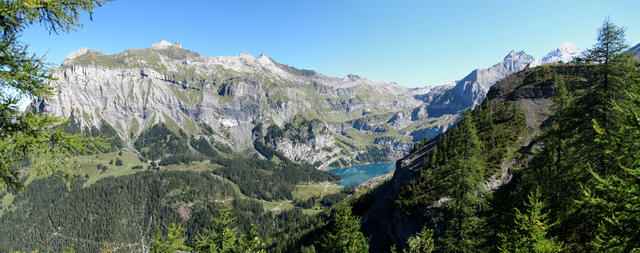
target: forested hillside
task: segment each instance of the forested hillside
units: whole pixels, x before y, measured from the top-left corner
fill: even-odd
[[[573,63],[544,65],[514,74],[497,83],[489,92],[487,100],[471,111],[465,112],[457,125],[433,140],[420,143],[409,156],[400,160],[393,179],[351,202],[355,214],[361,215],[364,235],[370,237],[371,252],[386,252],[392,249],[423,250],[439,252],[596,252],[630,252],[640,247],[638,196],[640,192],[640,68],[626,48],[623,30],[606,20],[600,30],[597,45]]]

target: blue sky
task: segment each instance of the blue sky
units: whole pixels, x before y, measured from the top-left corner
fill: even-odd
[[[426,86],[460,79],[475,68],[488,67],[499,61],[511,50],[522,50],[538,58],[566,40],[584,49],[593,46],[596,30],[608,15],[616,25],[626,27],[627,40],[633,45],[640,43],[640,20],[637,16],[640,9],[640,1],[566,1],[562,0],[544,1],[497,0],[493,1],[433,1],[401,0],[387,1],[365,0],[282,1],[246,0],[211,1],[120,0],[111,2],[95,10],[93,22],[85,14],[82,19],[83,27],[69,34],[51,35],[37,24],[26,31],[21,40],[31,45],[30,50],[39,54],[46,52],[49,61],[57,66],[67,54],[81,47],[99,50],[106,54],[117,53],[129,48],[144,48],[162,40],[181,43],[185,47],[206,56],[237,55],[244,51],[256,56],[263,53],[279,62],[299,68],[312,69],[329,76],[342,76],[352,73],[378,81],[394,81],[406,86]]]

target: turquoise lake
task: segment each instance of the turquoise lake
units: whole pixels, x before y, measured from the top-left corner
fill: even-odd
[[[344,179],[336,184],[348,186],[360,184],[371,178],[382,175],[390,171],[395,170],[395,163],[373,163],[375,164],[358,165],[342,168],[332,169],[328,171],[339,175]]]

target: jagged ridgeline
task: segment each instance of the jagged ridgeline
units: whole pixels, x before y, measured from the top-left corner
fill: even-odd
[[[341,78],[328,77],[309,70],[301,70],[281,64],[263,55],[257,58],[245,53],[234,57],[203,57],[176,44],[163,42],[144,49],[131,49],[114,55],[105,55],[98,51],[81,49],[69,55],[54,74],[58,79],[52,82],[56,95],[35,105],[34,109],[72,118],[80,130],[108,128],[115,131],[114,140],[120,139],[121,147],[137,150],[142,158],[155,161],[175,154],[175,150],[190,150],[186,154],[173,160],[199,160],[198,156],[213,157],[217,153],[248,152],[263,155],[266,146],[284,156],[277,159],[312,164],[320,168],[334,168],[360,163],[393,161],[409,151],[412,141],[426,136],[433,137],[455,121],[458,111],[452,110],[431,118],[424,107],[425,97],[430,97],[431,89],[411,89],[392,83],[379,83],[354,75]],[[163,136],[169,136],[161,147],[151,143]],[[280,134],[272,135],[270,130],[278,130]],[[209,142],[210,150],[202,138]],[[170,137],[167,129],[174,133]],[[443,89],[432,89],[439,92]]]

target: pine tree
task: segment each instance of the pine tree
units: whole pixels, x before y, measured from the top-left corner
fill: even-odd
[[[218,213],[216,217],[211,220],[213,224],[212,229],[208,230],[206,233],[197,235],[195,241],[195,249],[201,252],[234,252],[235,249],[239,247],[238,238],[238,231],[234,224],[236,219],[231,215],[231,207],[227,206],[224,206],[217,210]]]
[[[152,239],[151,252],[154,253],[174,253],[180,251],[190,250],[192,249],[184,245],[186,239],[182,234],[185,230],[180,223],[171,223],[171,227],[167,227],[167,234],[168,235],[164,236],[158,232],[156,234]]]
[[[532,185],[540,185],[545,204],[549,207],[551,219],[561,223],[550,229],[549,233],[557,236],[565,242],[568,249],[575,251],[593,251],[589,244],[599,232],[598,227],[607,216],[600,215],[593,205],[587,205],[588,201],[581,201],[584,197],[584,190],[591,191],[603,182],[599,179],[621,178],[626,173],[624,168],[634,168],[638,160],[635,154],[639,151],[624,143],[637,143],[638,139],[628,129],[633,129],[634,115],[639,109],[640,86],[638,68],[629,55],[622,52],[626,47],[624,40],[624,30],[615,26],[607,18],[600,29],[597,42],[592,50],[588,51],[586,59],[595,64],[581,66],[589,80],[581,86],[572,88],[572,97],[566,96],[567,92],[563,86],[558,85],[555,91],[556,95],[555,104],[556,112],[551,119],[551,125],[547,127],[539,139],[544,145],[543,149],[537,154],[529,173],[523,176],[523,180],[528,186],[521,187],[526,191],[533,190]]]
[[[605,150],[601,152],[611,152],[625,157],[625,160],[634,160],[628,167],[620,164],[619,172],[613,175],[602,177],[597,173],[592,171],[592,175],[595,180],[594,187],[585,189],[584,198],[581,202],[598,221],[598,227],[596,237],[589,244],[598,250],[605,252],[632,252],[640,250],[640,211],[640,162],[640,114],[637,110],[632,112],[627,112],[627,119],[623,127],[614,132],[601,129],[597,124],[593,126],[601,136],[597,142],[612,142],[617,144],[618,150]],[[636,94],[634,99],[640,106],[640,96]]]
[[[244,238],[242,241],[242,247],[245,252],[263,253],[267,251],[265,249],[267,245],[260,237],[257,231],[257,227],[255,224],[251,224],[249,231],[245,234]]]
[[[624,172],[621,177],[614,175],[603,178],[594,173],[597,183],[593,190],[585,190],[585,200],[581,201],[593,211],[593,215],[598,217],[600,221],[595,238],[589,245],[602,252],[635,252],[640,250],[640,208],[640,164],[633,168],[623,168]]]
[[[243,237],[239,234],[238,229],[234,227],[236,219],[232,215],[230,206],[223,206],[217,210],[218,214],[212,219],[213,227],[203,234],[197,234],[195,241],[195,250],[199,252],[222,253],[228,252],[230,253],[257,252],[255,253],[265,252],[266,245],[258,235],[256,226],[252,225],[247,233]]]
[[[487,208],[488,204],[485,198],[488,194],[484,186],[483,166],[478,158],[481,151],[481,143],[477,136],[476,129],[471,116],[470,111],[466,111],[462,116],[452,137],[457,139],[458,146],[451,161],[446,165],[451,179],[450,185],[453,190],[449,196],[451,199],[444,204],[444,209],[446,224],[446,230],[444,235],[441,239],[440,251],[447,252],[474,252],[479,250],[478,246],[482,243],[482,238],[479,233],[483,225],[483,219],[478,216],[478,212]]]
[[[548,213],[544,213],[544,204],[540,199],[540,190],[537,188],[528,195],[528,200],[525,204],[526,214],[515,208],[515,227],[511,233],[498,235],[502,238],[501,244],[499,248],[500,252],[507,253],[552,253],[562,251],[562,243],[555,240],[556,239],[547,237],[547,230],[554,224],[547,221]]]
[[[592,59],[598,63],[595,69],[594,74],[590,79],[585,94],[579,97],[575,103],[569,107],[569,115],[575,118],[573,124],[565,126],[569,128],[573,127],[580,132],[575,144],[582,146],[576,152],[589,159],[584,168],[590,167],[600,174],[616,173],[609,169],[616,166],[615,158],[610,154],[600,151],[607,149],[601,142],[594,145],[583,145],[592,143],[598,136],[593,126],[594,120],[604,131],[616,131],[620,128],[625,116],[623,111],[630,109],[629,106],[634,107],[629,102],[634,93],[639,94],[638,86],[634,85],[628,74],[634,72],[635,66],[628,53],[622,53],[627,47],[624,36],[624,29],[617,27],[607,18],[600,29],[594,48],[588,51],[587,58]],[[622,110],[615,110],[616,106]]]
[[[364,236],[360,230],[360,222],[358,218],[352,216],[351,209],[349,206],[344,205],[337,208],[332,215],[332,220],[329,225],[329,231],[320,238],[320,245],[322,249],[322,252],[334,252],[357,253],[364,253],[369,251],[368,239]]]
[[[0,185],[19,190],[23,187],[20,177],[21,163],[28,160],[32,161],[31,167],[37,172],[44,174],[50,174],[63,168],[63,175],[70,178],[71,172],[66,162],[73,154],[104,148],[104,142],[86,139],[79,135],[72,135],[63,131],[64,120],[53,116],[20,111],[18,105],[21,100],[43,98],[51,95],[52,88],[46,83],[53,78],[44,58],[40,58],[27,52],[27,46],[19,40],[20,36],[31,24],[39,23],[53,33],[69,32],[80,26],[78,22],[81,10],[91,14],[93,9],[103,4],[104,0],[16,0],[14,1],[3,1],[0,5],[0,67],[0,116],[0,174]]]
[[[618,55],[624,52],[628,46],[624,38],[624,30],[611,22],[610,18],[606,18],[598,32],[597,39],[597,43],[595,44],[593,49],[587,50],[584,60],[588,62],[594,62],[607,64],[611,61]]]
[[[424,226],[422,230],[416,235],[409,238],[407,242],[409,247],[408,250],[403,250],[404,253],[427,253],[434,252],[435,248],[435,244],[433,238],[433,230],[428,228],[427,226]]]

